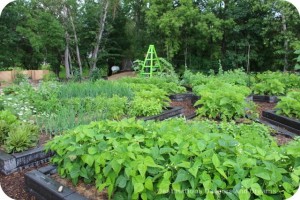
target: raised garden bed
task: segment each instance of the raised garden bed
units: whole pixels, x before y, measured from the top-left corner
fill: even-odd
[[[69,188],[65,186],[62,185],[56,181],[50,178],[49,175],[56,172],[56,170],[55,166],[49,165],[50,166],[43,167],[37,170],[34,170],[29,172],[25,174],[25,182],[26,190],[36,197],[37,199],[41,199],[45,200],[49,199],[54,200],[84,200],[88,199],[84,197],[75,192]]]
[[[174,94],[169,96],[169,97],[172,101],[176,101],[180,102],[182,101],[191,100],[192,105],[193,104],[200,99],[200,97],[192,93],[185,93],[181,94]]]
[[[300,135],[300,121],[296,119],[294,119],[276,114],[274,110],[270,110],[272,111],[263,111],[262,114],[262,120],[264,120],[272,124],[288,130],[289,131],[296,134]]]
[[[144,120],[146,121],[149,120],[157,120],[161,121],[166,119],[174,117],[178,117],[182,115],[183,109],[182,107],[167,107],[169,108],[161,113],[162,114],[146,117],[139,118]]]
[[[263,95],[252,95],[251,97],[250,95],[250,99],[257,102],[265,102],[272,103],[276,103],[280,100],[279,99],[277,96]]]
[[[38,165],[48,161],[49,159],[53,154],[52,152],[45,153],[42,146],[35,148],[19,153],[17,153],[9,154],[5,152],[0,150],[0,171],[6,175],[7,175],[16,171],[20,169]]]

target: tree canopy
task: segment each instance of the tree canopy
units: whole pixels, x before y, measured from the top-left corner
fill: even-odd
[[[106,65],[122,65],[122,61],[127,60],[143,59],[149,45],[154,44],[160,57],[165,57],[179,70],[185,67],[206,72],[212,69],[216,70],[221,64],[224,69],[245,68],[249,65],[252,71],[276,70],[291,70],[296,63],[294,52],[300,49],[300,17],[295,7],[291,4],[282,0],[213,0],[209,1],[197,0],[43,0],[18,0],[8,5],[4,10],[0,18],[0,69],[17,66],[27,69],[37,69],[44,63],[49,63],[52,69],[57,72],[65,67],[68,76],[72,75],[72,70],[85,68],[91,70],[95,68],[106,68]]]

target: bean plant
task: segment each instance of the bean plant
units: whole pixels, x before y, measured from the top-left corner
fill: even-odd
[[[285,146],[279,148],[270,136],[267,128],[260,124],[240,125],[232,123],[218,123],[206,121],[187,122],[182,119],[174,119],[160,122],[146,121],[137,121],[133,119],[125,119],[118,122],[106,120],[92,123],[86,126],[81,126],[60,136],[56,137],[46,145],[46,149],[56,152],[51,162],[58,166],[58,172],[62,177],[71,179],[73,183],[77,184],[79,180],[95,184],[99,191],[107,190],[110,199],[246,199],[285,199],[294,194],[299,185],[300,168],[299,159],[299,139]]]

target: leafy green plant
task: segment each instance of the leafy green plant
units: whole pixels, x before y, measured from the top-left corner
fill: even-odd
[[[299,139],[286,146],[278,147],[274,141],[268,134],[268,129],[262,125],[254,123],[249,125],[229,123],[217,123],[206,121],[187,122],[181,119],[173,119],[160,122],[146,121],[137,121],[133,119],[125,119],[121,121],[105,121],[95,122],[86,126],[81,126],[58,137],[46,144],[46,149],[56,152],[51,161],[58,166],[58,173],[63,177],[71,179],[75,185],[80,179],[87,183],[94,183],[100,192],[106,188],[110,199],[230,199],[268,199],[275,198],[282,199],[287,198],[295,192],[299,185],[300,165],[298,161],[299,155]]]
[[[114,95],[117,95],[121,97],[126,96],[129,100],[133,95],[131,90],[128,86],[120,84],[116,82],[112,82],[100,80],[93,82],[75,83],[71,83],[65,84],[58,88],[58,97],[59,99],[76,97],[95,97],[100,95],[104,96],[111,97]]]
[[[21,69],[19,69],[15,68],[14,73],[15,71],[15,76],[13,80],[13,83],[18,85],[24,82],[27,82],[28,80],[27,76],[21,72]]]
[[[254,94],[267,95],[280,95],[284,94],[285,90],[285,85],[278,80],[276,79],[266,79],[265,81],[258,83],[254,84],[253,88]]]
[[[57,75],[53,72],[52,71],[48,71],[50,72],[46,74],[43,76],[43,81],[47,82],[50,81],[57,81],[58,79]]]
[[[297,56],[298,57],[294,60],[296,60],[296,64],[294,68],[296,70],[300,70],[300,48],[299,50],[297,50],[294,52]]]
[[[139,87],[144,87],[144,85],[148,85],[152,86],[150,87],[149,88],[157,86],[156,87],[163,90],[169,94],[176,94],[185,92],[186,90],[185,88],[179,85],[179,80],[175,78],[173,78],[170,80],[165,77],[156,77],[146,78],[136,77],[134,78],[123,78],[118,81],[119,82],[124,83],[124,82],[129,84],[129,88],[130,87],[134,89],[139,89]]]
[[[94,68],[90,73],[89,78],[91,81],[95,81],[101,79],[103,75],[101,70],[98,68]]]
[[[282,114],[289,117],[294,118],[300,119],[300,91],[291,91],[285,96],[280,98],[282,99],[278,102],[278,103],[275,108],[277,109],[276,112],[278,114]]]
[[[261,94],[276,95],[286,94],[289,88],[290,89],[295,88],[299,88],[300,86],[300,76],[295,74],[291,73],[273,72],[267,71],[266,72],[260,73],[256,75],[256,79],[255,83],[253,87],[254,92]]]
[[[206,85],[202,85],[194,88],[194,92],[201,97],[195,104],[195,106],[201,106],[195,112],[200,116],[207,117],[212,119],[216,119],[229,120],[240,117],[244,117],[246,114],[246,108],[249,107],[247,102],[245,101],[246,97],[250,94],[250,90],[246,87],[233,85],[219,81],[214,81]]]
[[[5,139],[7,136],[13,124],[14,124],[18,121],[16,116],[11,113],[11,112],[7,110],[2,110],[4,111],[0,111],[0,144],[3,144]]]
[[[13,127],[8,134],[8,135],[5,140],[4,145],[6,152],[10,153],[14,152],[21,152],[29,149],[35,146],[38,140],[38,129],[36,126],[29,124],[21,124],[21,125]]]
[[[143,85],[151,88],[149,89],[151,90],[142,90],[135,92],[135,96],[133,100],[129,103],[129,115],[132,116],[148,116],[160,114],[163,110],[163,108],[165,108],[169,105],[170,101],[165,91],[160,89],[159,88],[147,85]],[[140,86],[142,84],[137,85],[137,87],[141,89]]]
[[[208,76],[204,75],[205,74],[199,73],[199,72],[195,74],[190,71],[191,70],[186,70],[183,75],[181,84],[194,87],[194,86],[203,85],[201,84],[206,84],[209,80]]]

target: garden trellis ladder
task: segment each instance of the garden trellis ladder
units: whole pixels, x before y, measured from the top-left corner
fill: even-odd
[[[148,77],[152,77],[153,73],[161,72],[161,67],[160,62],[155,49],[154,45],[149,45],[149,46],[144,62],[142,67],[141,74]]]

